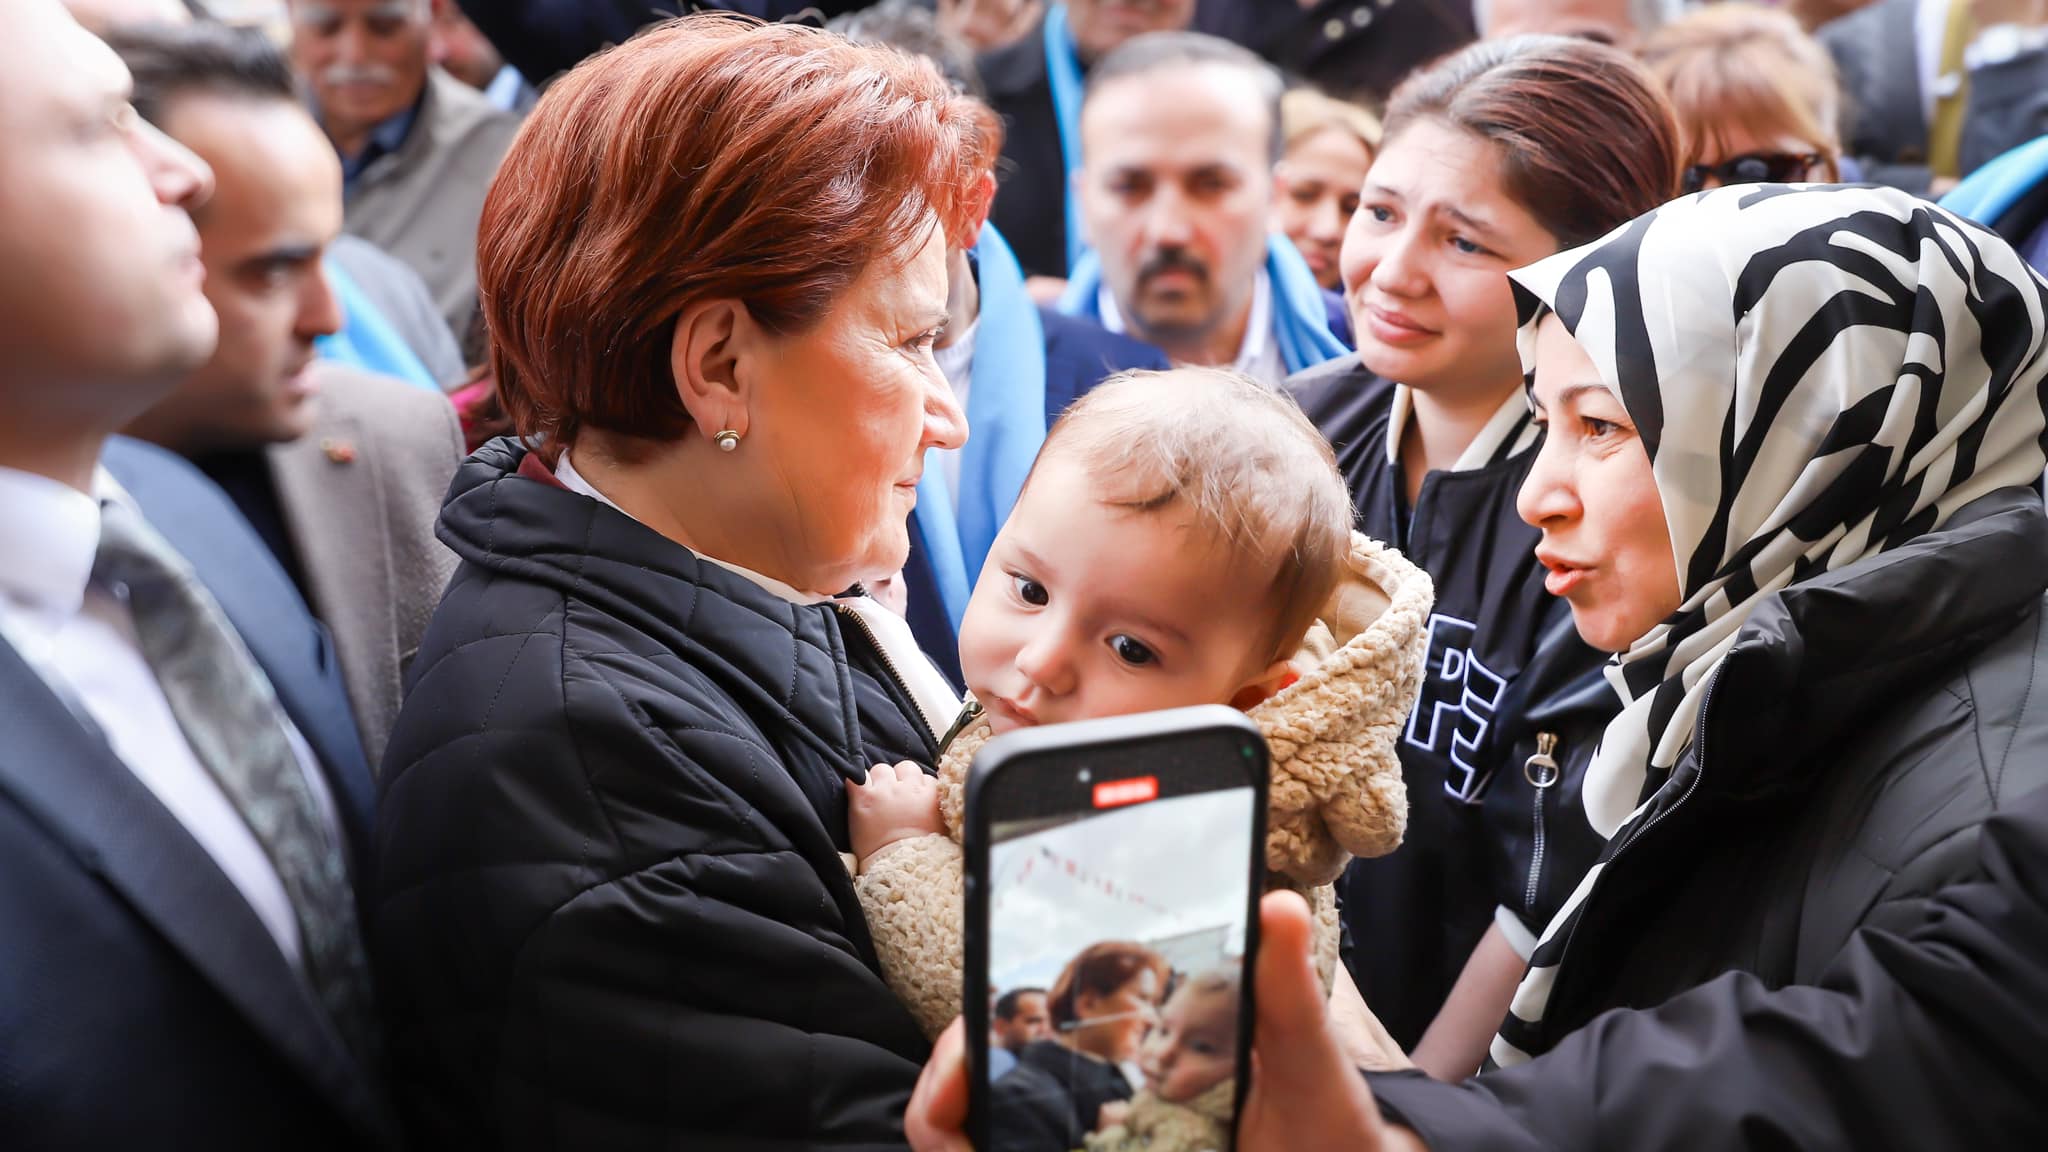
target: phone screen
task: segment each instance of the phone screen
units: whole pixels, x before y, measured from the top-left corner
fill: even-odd
[[[987,1146],[995,1152],[1122,1152],[1225,1152],[1231,1143],[1248,1015],[1243,987],[1262,795],[1235,742],[1195,743],[1110,758],[1116,767],[1091,766],[1088,757],[1063,756],[1035,767],[1046,782],[1030,815],[990,812],[986,872],[988,1037]],[[1046,813],[1048,792],[1079,806]],[[1206,753],[1209,770],[1189,772],[1186,760]]]

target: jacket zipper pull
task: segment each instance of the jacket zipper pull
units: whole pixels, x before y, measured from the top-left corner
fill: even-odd
[[[1537,898],[1545,856],[1544,793],[1558,782],[1561,772],[1553,756],[1559,740],[1554,733],[1540,732],[1537,738],[1537,752],[1525,761],[1524,775],[1534,789],[1532,820],[1532,856],[1525,894],[1525,911],[1533,911]]]

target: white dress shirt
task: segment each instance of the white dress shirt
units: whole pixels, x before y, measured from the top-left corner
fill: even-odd
[[[235,885],[291,963],[300,963],[299,927],[289,897],[273,865],[245,821],[193,751],[140,647],[128,605],[89,581],[100,538],[100,501],[133,503],[104,469],[95,476],[96,498],[43,476],[0,467],[0,641],[10,645],[68,707],[98,727],[120,760],[152,792]],[[309,747],[287,718],[287,736],[329,825],[333,828],[333,802]]]
[[[959,714],[963,702],[944,675],[919,646],[906,620],[868,595],[839,598],[801,591],[777,579],[693,550],[693,554],[760,587],[779,598],[797,604],[828,604],[859,617],[887,661],[893,666],[935,740],[943,737]],[[560,454],[553,474],[564,487],[630,516],[577,472],[570,460],[570,451],[565,448]]]

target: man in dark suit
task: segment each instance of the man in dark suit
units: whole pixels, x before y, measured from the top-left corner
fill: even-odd
[[[109,38],[134,75],[136,107],[146,119],[207,162],[217,178],[214,197],[194,213],[207,274],[205,292],[219,317],[220,341],[213,357],[125,430],[187,457],[229,494],[331,633],[367,754],[375,765],[402,697],[402,673],[456,564],[433,534],[441,503],[463,453],[460,426],[447,398],[396,379],[314,359],[317,339],[334,333],[343,319],[322,258],[342,227],[341,175],[332,148],[295,94],[292,72],[281,51],[259,31],[200,24],[120,31]]]
[[[0,52],[0,348],[0,613],[0,1005],[0,1115],[9,1148],[366,1148],[392,1143],[375,1069],[379,1050],[354,888],[370,812],[368,771],[325,639],[282,573],[219,492],[174,457],[108,436],[210,355],[216,336],[187,210],[211,191],[206,166],[134,117],[121,62],[51,0],[20,0]]]

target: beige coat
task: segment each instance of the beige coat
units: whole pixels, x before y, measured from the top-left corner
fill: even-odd
[[[269,449],[269,462],[279,504],[303,572],[313,613],[329,628],[371,769],[375,771],[400,704],[402,675],[455,567],[455,556],[435,537],[435,522],[464,447],[459,422],[447,398],[398,380],[320,361],[314,369],[321,388],[313,431],[301,439]]]
[[[1348,571],[1295,659],[1300,678],[1248,713],[1265,734],[1271,753],[1267,848],[1268,886],[1302,891],[1316,915],[1315,960],[1327,987],[1336,968],[1338,940],[1333,882],[1352,856],[1382,856],[1400,845],[1408,804],[1395,744],[1422,685],[1433,587],[1427,575],[1393,550],[1354,532]],[[855,881],[887,983],[932,1037],[961,1012],[963,858],[960,846],[968,765],[990,731],[985,721],[963,730],[948,746],[939,765],[940,808],[947,833],[905,840],[876,855]]]
[[[476,240],[482,206],[491,181],[521,121],[489,104],[484,97],[439,69],[431,67],[420,112],[400,149],[375,160],[357,179],[345,206],[344,230],[374,244],[411,266],[423,278],[459,343],[463,341],[477,309]]]

